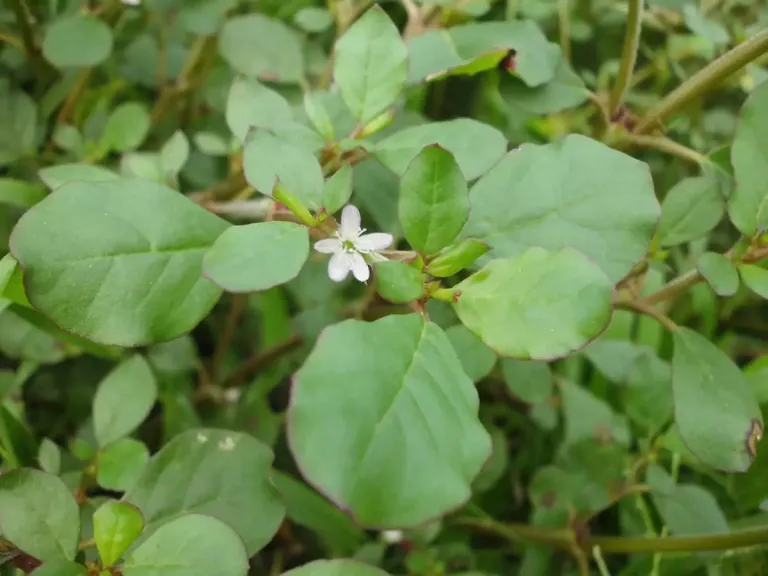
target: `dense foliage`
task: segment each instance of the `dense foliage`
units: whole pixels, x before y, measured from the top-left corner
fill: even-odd
[[[768,372],[768,4],[755,0],[309,0],[6,0],[0,8],[0,557],[0,575],[75,576],[387,576],[764,574],[768,567],[768,450],[761,444]]]

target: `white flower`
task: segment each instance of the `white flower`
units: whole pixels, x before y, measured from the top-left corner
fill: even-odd
[[[376,252],[388,248],[393,242],[393,235],[385,233],[378,233],[364,234],[365,230],[361,228],[361,219],[359,210],[354,205],[346,205],[342,211],[340,225],[335,233],[335,237],[321,240],[315,243],[314,248],[320,253],[332,254],[328,267],[329,277],[336,282],[342,282],[351,271],[356,279],[365,283],[370,277],[370,271],[367,263],[363,255],[369,254],[372,260],[378,256]]]
[[[126,5],[137,6],[139,6],[141,4],[141,0],[121,0],[122,3]]]
[[[385,530],[380,533],[381,538],[385,543],[390,544],[395,544],[400,543],[403,539],[404,535],[402,531],[396,530]]]

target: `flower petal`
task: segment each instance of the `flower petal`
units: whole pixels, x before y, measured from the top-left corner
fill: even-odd
[[[335,252],[329,261],[328,268],[328,274],[331,280],[338,282],[343,281],[348,275],[353,266],[350,257],[350,255],[344,252]]]
[[[355,245],[360,251],[365,252],[377,251],[385,249],[392,245],[394,239],[392,235],[387,233],[372,233],[360,236],[355,243]]]
[[[365,260],[361,254],[356,252],[350,253],[351,267],[354,277],[361,282],[366,282],[370,277],[370,270]]]
[[[319,252],[327,254],[332,254],[338,252],[342,250],[342,245],[341,241],[337,238],[327,238],[317,241],[314,245],[314,249]]]
[[[344,207],[342,211],[339,230],[341,235],[341,240],[352,240],[356,238],[361,228],[361,218],[359,210],[353,205],[349,204]]]

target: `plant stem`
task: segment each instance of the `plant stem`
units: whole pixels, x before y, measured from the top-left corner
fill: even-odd
[[[20,39],[10,34],[4,32],[0,32],[0,41],[3,41],[12,46],[18,49],[23,52],[24,50],[24,45]]]
[[[676,278],[663,286],[658,290],[643,298],[644,302],[649,305],[653,305],[673,298],[685,291],[699,282],[703,281],[703,277],[698,271],[694,269]]]
[[[671,139],[661,136],[652,136],[627,133],[622,136],[623,142],[643,148],[658,150],[696,164],[699,165],[711,163],[708,157]]]
[[[36,45],[34,32],[30,20],[30,12],[24,0],[9,0],[10,5],[18,24],[24,48],[27,55],[33,62],[39,78],[46,74],[48,67]]]
[[[214,381],[217,379],[228,350],[232,341],[237,325],[239,319],[244,309],[246,301],[246,296],[242,294],[233,294],[229,313],[226,319],[224,327],[213,357],[211,369],[211,376]]]
[[[79,552],[96,546],[96,542],[95,539],[87,539],[89,540],[84,540],[79,543],[78,548]]]
[[[570,17],[570,0],[558,0],[558,17],[559,39],[562,55],[565,62],[570,63],[571,59],[571,40]]]
[[[232,388],[240,386],[244,380],[284,354],[291,351],[301,344],[303,338],[299,335],[292,335],[283,341],[254,355],[247,359],[231,374],[226,379],[223,383],[223,388]]]
[[[643,0],[629,0],[627,20],[627,24],[621,58],[619,71],[609,99],[609,109],[611,117],[621,105],[632,82],[632,77],[636,63],[642,24]]]
[[[76,78],[74,84],[57,116],[57,124],[62,125],[67,124],[75,109],[77,102],[86,89],[91,75],[91,69],[87,69],[81,71]]]
[[[641,299],[637,299],[624,302],[618,302],[616,305],[617,308],[622,308],[636,312],[650,317],[656,320],[661,325],[669,331],[672,332],[676,331],[678,327],[667,315],[657,309],[652,305]]]
[[[702,96],[715,87],[731,75],[768,51],[768,29],[764,29],[708,65],[667,95],[655,106],[648,111],[634,131],[639,134],[648,133],[667,117],[679,110],[692,100]]]

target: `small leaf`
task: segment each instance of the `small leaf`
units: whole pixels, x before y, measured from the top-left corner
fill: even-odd
[[[765,160],[764,152],[768,147],[768,82],[764,82],[751,92],[742,109],[731,149],[731,160],[737,185],[730,198],[728,210],[731,219],[737,229],[747,236],[751,236],[768,226],[768,216],[758,221],[758,216],[768,195],[765,184],[768,180],[768,164]]]
[[[265,222],[261,223],[232,227],[222,234],[206,254],[203,261],[203,274],[227,292],[243,293],[263,291],[288,282],[297,276],[309,256],[309,235],[306,227],[290,222]]]
[[[121,573],[125,576],[174,576],[182,574],[186,576],[246,576],[249,568],[246,551],[237,533],[224,523],[212,517],[195,514],[188,514],[171,520],[155,532],[132,552],[121,566]]]
[[[507,142],[502,133],[490,126],[471,119],[462,118],[453,120],[423,124],[401,130],[377,143],[373,152],[379,161],[398,175],[403,175],[413,160],[425,147],[437,144],[452,154],[466,180],[470,181],[480,176],[493,166],[505,154]]]
[[[626,447],[630,442],[630,431],[626,417],[618,414],[613,411],[610,405],[595,395],[591,391],[568,380],[557,380],[560,387],[563,415],[565,423],[564,438],[564,445],[577,445],[585,442],[616,443]]]
[[[299,35],[282,22],[259,14],[250,14],[229,18],[219,35],[219,51],[222,56],[236,71],[245,75],[276,82],[293,83],[300,82],[304,75],[304,61]]]
[[[311,209],[320,209],[324,181],[320,164],[311,152],[287,141],[266,130],[254,130],[249,136],[243,152],[243,165],[247,181],[262,194],[271,196],[277,179],[288,190],[302,201]]]
[[[292,121],[292,112],[290,106],[283,96],[260,83],[254,78],[238,76],[234,81],[230,89],[226,106],[226,121],[233,134],[240,142],[245,143],[247,136],[252,127],[271,128]]]
[[[748,469],[755,455],[749,440],[756,426],[763,427],[760,410],[748,381],[727,355],[703,336],[689,329],[681,327],[673,333],[674,347],[672,366],[672,383],[675,411],[675,420],[681,437],[690,451],[705,464],[718,470],[733,472],[743,472]]]
[[[96,480],[101,487],[116,491],[127,491],[134,485],[142,473],[150,458],[149,450],[143,443],[131,438],[124,438],[111,443],[98,452],[96,464]]]
[[[67,486],[56,476],[32,469],[15,469],[0,476],[0,523],[5,537],[26,553],[44,562],[52,562],[60,560],[74,560],[77,550],[80,531],[80,521],[78,507]]]
[[[11,90],[5,82],[0,87],[0,101],[4,102],[0,108],[0,153],[0,166],[6,166],[27,155],[34,155],[38,134],[38,110],[34,100],[27,94],[20,90]]]
[[[491,350],[478,338],[464,326],[460,325],[456,325],[449,328],[445,331],[463,367],[465,372],[472,380],[476,382],[488,376],[495,366],[497,359],[496,354]]]
[[[549,45],[554,47],[558,55],[558,61],[553,78],[544,84],[534,87],[527,86],[523,81],[516,78],[501,78],[499,87],[500,95],[510,108],[510,115],[519,114],[518,110],[534,115],[552,114],[580,106],[588,99],[589,92],[580,76],[576,74],[561,56],[559,50],[553,45]]]
[[[419,270],[402,261],[391,260],[375,264],[375,278],[377,291],[384,299],[394,303],[407,303],[423,298],[425,293],[424,285],[425,277]]]
[[[0,178],[0,203],[6,204],[22,208],[28,208],[34,205],[43,199],[46,195],[46,190],[37,183],[27,182],[10,178]]]
[[[99,385],[93,404],[93,420],[95,436],[100,448],[128,436],[144,421],[157,399],[157,386],[150,366],[142,356],[136,355],[121,363],[109,373]]]
[[[393,104],[403,89],[408,74],[408,52],[397,28],[379,5],[375,5],[353,24],[335,44],[333,73],[340,92],[349,109],[361,125],[366,125]]]
[[[505,384],[513,396],[518,398],[527,403],[534,404],[545,401],[552,396],[553,378],[550,366],[546,363],[526,360],[508,359],[504,358],[501,362],[501,366]]]
[[[428,264],[426,271],[432,276],[439,278],[443,278],[451,276],[467,268],[487,252],[490,248],[486,243],[475,239],[468,238],[444,249]]]
[[[246,434],[216,430],[203,429],[184,432],[178,435],[154,455],[138,480],[124,497],[124,501],[136,505],[144,515],[146,526],[142,539],[146,538],[174,518],[187,513],[205,514],[220,520],[233,528],[245,542],[248,556],[252,556],[271,540],[283,519],[285,510],[269,478],[273,456],[269,448]],[[205,576],[221,573],[213,567]]]
[[[52,190],[56,189],[65,184],[73,182],[101,182],[119,180],[120,178],[116,173],[103,167],[86,164],[60,164],[41,169],[38,173],[41,180]]]
[[[46,31],[42,46],[43,53],[47,60],[59,69],[74,68],[85,68],[95,66],[105,61],[111,55],[113,44],[113,38],[112,31],[108,25],[97,17],[78,13],[71,15],[65,16],[55,21]]]
[[[644,354],[636,359],[628,376],[625,410],[626,415],[650,434],[655,434],[663,429],[671,420],[673,413],[673,405],[672,390],[670,386],[671,376],[671,366],[654,354]]]
[[[322,205],[329,214],[333,214],[339,211],[348,202],[353,190],[353,170],[350,165],[346,164],[325,182],[322,198]]]
[[[45,437],[40,444],[38,455],[38,461],[40,464],[41,469],[50,474],[57,475],[59,474],[61,466],[61,450],[57,444]]]
[[[741,264],[738,268],[739,275],[744,283],[749,289],[760,297],[768,299],[768,270],[754,264]]]
[[[720,296],[732,296],[738,291],[739,285],[739,275],[737,270],[732,261],[724,255],[711,252],[707,252],[702,254],[698,261],[698,269],[713,291]]]
[[[139,536],[144,528],[144,520],[139,510],[134,506],[123,502],[109,501],[100,506],[93,515],[94,537],[98,551],[104,567],[110,567],[119,561],[122,556]]]
[[[335,126],[325,103],[326,97],[326,93],[319,91],[307,91],[304,95],[304,110],[308,118],[319,134],[327,141],[333,141],[335,137]]]
[[[200,275],[203,254],[229,225],[175,191],[158,184],[123,179],[110,182],[73,182],[58,189],[23,215],[14,229],[10,244],[12,252],[23,268],[28,298],[32,304],[62,328],[99,343],[129,346],[173,339],[190,330],[208,313],[220,296],[221,290]]]
[[[182,169],[189,159],[190,149],[189,140],[181,130],[177,130],[165,143],[160,151],[160,163],[164,175],[174,181]]]
[[[399,217],[404,234],[412,247],[423,254],[434,254],[454,240],[461,230],[469,215],[469,205],[467,185],[459,167],[450,152],[438,146],[428,146],[415,157],[402,177],[399,198]]]
[[[492,261],[481,270],[454,287],[455,292],[459,293],[454,307],[462,323],[482,339],[484,343],[500,355],[528,359],[545,360],[554,359],[579,349],[597,336],[609,322],[611,314],[612,284],[596,265],[574,250],[565,248],[554,253],[540,248],[530,248],[517,257]]]
[[[691,177],[678,182],[667,194],[662,204],[662,215],[659,223],[658,234],[662,246],[672,246],[685,243],[703,237],[715,227],[723,217],[724,209],[724,200],[719,188],[718,182],[708,177]]]
[[[716,20],[709,19],[693,4],[688,3],[682,7],[683,18],[687,28],[699,36],[705,38],[714,44],[720,46],[729,44],[730,38],[728,30],[720,23]]]
[[[56,560],[51,562],[47,562],[32,572],[33,576],[87,576],[88,572],[85,566],[72,562],[61,560]]]
[[[136,102],[128,102],[120,105],[113,110],[108,119],[102,135],[102,144],[109,149],[123,152],[137,149],[145,139],[149,131],[151,122],[150,113],[143,104]]]
[[[312,33],[317,33],[325,31],[333,25],[333,15],[326,9],[313,6],[307,6],[297,11],[293,19],[295,24],[307,32]]]
[[[448,339],[440,328],[416,314],[388,316],[372,323],[348,320],[327,328],[294,379],[292,401],[288,414],[289,447],[305,478],[352,514],[360,525],[398,528],[416,526],[461,504],[470,497],[470,485],[490,453],[490,437],[477,419],[478,395],[471,381],[465,374]],[[434,490],[433,477],[441,478],[441,490]],[[423,473],[428,468],[435,476]]]
[[[283,576],[388,576],[387,573],[372,565],[353,560],[343,559],[337,560],[317,560],[291,570],[284,573]]]

